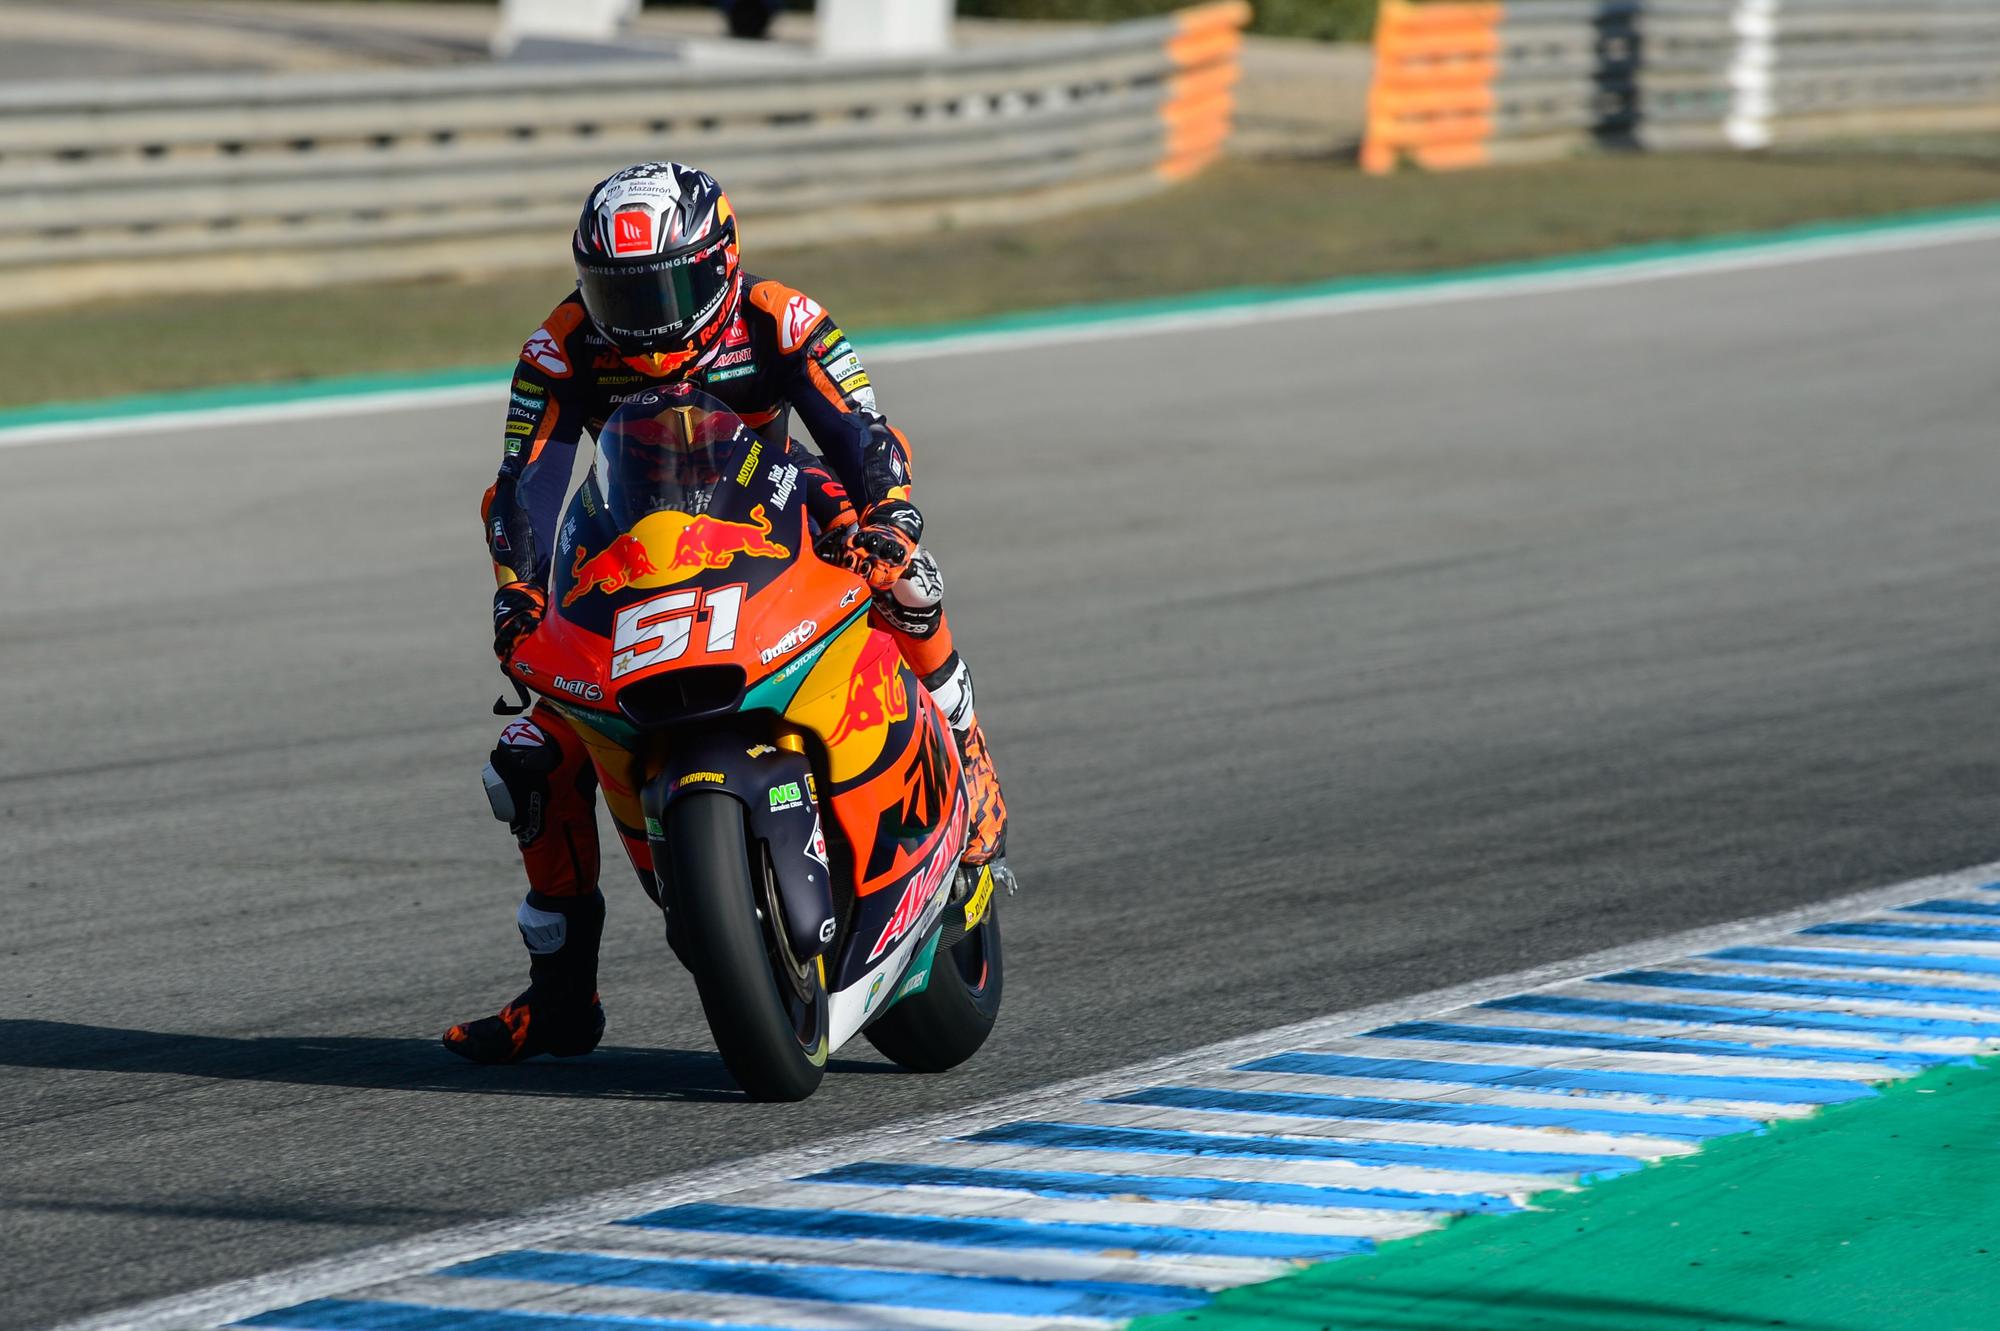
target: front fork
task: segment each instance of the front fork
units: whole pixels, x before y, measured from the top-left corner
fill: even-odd
[[[810,765],[795,737],[781,733],[775,742],[735,730],[713,730],[678,738],[643,785],[640,800],[659,887],[658,901],[667,913],[668,940],[684,963],[688,962],[673,928],[675,885],[669,880],[666,832],[673,803],[686,792],[714,791],[729,795],[743,805],[748,842],[754,854],[767,847],[785,939],[794,958],[808,964],[829,951],[838,932],[830,865]],[[763,880],[763,865],[751,864],[753,881]]]

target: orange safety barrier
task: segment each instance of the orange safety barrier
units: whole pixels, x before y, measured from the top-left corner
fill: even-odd
[[[1247,0],[1219,0],[1175,13],[1175,30],[1165,48],[1177,71],[1168,81],[1168,95],[1160,112],[1165,131],[1165,152],[1157,170],[1162,178],[1176,182],[1198,173],[1219,158],[1231,128],[1235,103],[1234,88],[1241,76],[1242,31],[1253,15]]]
[[[1360,165],[1370,174],[1391,174],[1405,156],[1428,169],[1448,169],[1479,165],[1488,161],[1503,5],[1499,3],[1411,3],[1407,0],[1383,0],[1377,23],[1375,65]]]

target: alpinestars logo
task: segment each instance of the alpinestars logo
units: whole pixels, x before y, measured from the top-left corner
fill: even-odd
[[[536,366],[544,372],[556,377],[568,377],[571,372],[571,367],[558,340],[544,327],[533,334],[523,348],[522,359]]]
[[[785,308],[782,334],[784,349],[788,352],[795,350],[803,343],[811,330],[824,315],[822,307],[808,297],[801,294],[793,294]]]

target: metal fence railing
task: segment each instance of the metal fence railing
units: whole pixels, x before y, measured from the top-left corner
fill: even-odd
[[[473,271],[559,258],[583,194],[594,180],[632,161],[669,156],[702,164],[723,179],[758,242],[874,233],[1053,211],[1139,192],[1198,171],[1218,154],[1229,130],[1247,3],[1224,2],[1060,38],[920,59],[717,70],[648,63],[466,68],[316,76],[214,76],[0,89],[0,305],[24,305],[139,289],[201,288]]]
[[[2000,125],[2000,4],[1981,0],[1502,0],[1490,3],[1384,1],[1377,32],[1377,62],[1362,162],[1369,171],[1387,172],[1406,159],[1434,169],[1556,154],[1590,143],[1657,149],[1712,147],[1754,148],[1828,135]]]

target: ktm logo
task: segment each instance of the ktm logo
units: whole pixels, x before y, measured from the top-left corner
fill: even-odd
[[[922,742],[906,773],[902,800],[884,809],[879,818],[874,851],[866,876],[871,879],[890,871],[901,842],[920,837],[934,829],[943,816],[946,796],[946,763],[938,737],[938,726],[934,723],[924,726]]]
[[[962,799],[955,803],[950,824],[928,863],[911,878],[904,894],[868,957],[871,965],[914,927],[941,892],[950,873],[956,866],[964,843],[968,807]]]

